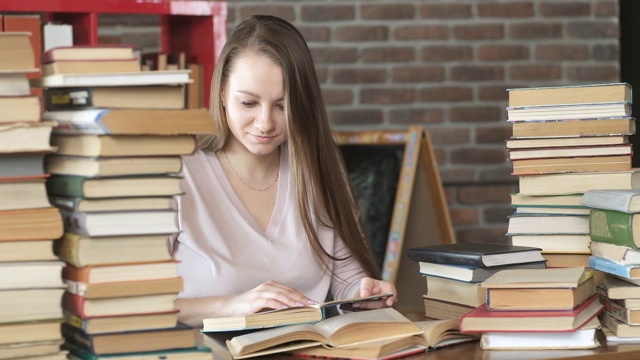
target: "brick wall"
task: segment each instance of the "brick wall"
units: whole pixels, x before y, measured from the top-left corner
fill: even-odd
[[[613,0],[560,1],[551,0],[513,1],[310,1],[233,0],[229,2],[229,32],[244,17],[258,13],[277,15],[294,23],[305,36],[314,55],[331,119],[338,130],[405,128],[417,124],[422,125],[431,133],[457,236],[459,242],[506,241],[507,216],[512,212],[509,206],[509,193],[517,191],[516,178],[511,175],[504,143],[512,131],[506,122],[507,88],[619,81],[619,35],[618,2]]]

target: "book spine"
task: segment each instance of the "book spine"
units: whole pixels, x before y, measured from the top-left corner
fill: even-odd
[[[61,303],[63,310],[69,312],[78,316],[82,318],[86,316],[84,309],[84,298],[80,296],[73,294],[69,292],[64,292],[62,298]]]
[[[581,199],[581,204],[592,208],[613,210],[623,212],[628,212],[631,201],[635,195],[634,193],[612,192],[587,191]]]
[[[88,110],[50,111],[44,112],[43,117],[45,120],[57,122],[57,126],[54,129],[54,133],[63,134],[108,134],[111,132],[102,124],[102,119],[109,113],[109,109],[86,109]]]
[[[75,266],[80,266],[79,252],[79,248],[80,236],[70,233],[65,233],[63,237],[55,240],[53,244],[54,254],[58,256],[62,260],[67,263],[71,264]]]
[[[61,210],[61,212],[65,226],[65,230],[79,235],[90,236],[89,232],[86,225],[86,212],[80,212]]]
[[[614,302],[608,298],[604,297],[605,298],[601,298],[603,302],[605,307],[605,311],[612,316],[625,323],[631,325],[637,325],[637,323],[635,324],[630,321],[629,310],[623,306]]]
[[[477,267],[485,267],[485,266],[480,255],[467,254],[459,252],[454,253],[429,251],[429,253],[417,251],[412,251],[409,249],[406,254],[411,260],[419,262],[427,262],[441,264],[463,265]]]
[[[74,197],[84,197],[84,192],[83,190],[84,186],[84,182],[86,178],[78,176],[51,176],[47,181],[46,185],[47,191],[50,195],[58,195]]]
[[[80,88],[47,88],[44,90],[43,97],[46,111],[69,110],[75,110],[91,108],[93,107],[93,90],[89,87],[84,87]]]
[[[612,210],[595,209],[591,209],[589,219],[589,228],[590,236],[593,241],[597,241],[635,248],[637,249],[638,247],[634,240],[634,234],[633,220],[634,214],[630,214]]]
[[[626,278],[631,278],[630,273],[632,269],[628,266],[622,265],[601,257],[594,256],[590,256],[588,262],[589,267],[593,268],[593,269],[608,273]]]
[[[82,199],[60,196],[49,196],[49,200],[52,205],[61,209],[61,210],[76,211],[81,200]]]
[[[79,328],[73,326],[65,322],[61,323],[61,333],[65,340],[70,342],[74,344],[83,349],[91,351],[95,353],[92,339],[91,335],[87,334]]]

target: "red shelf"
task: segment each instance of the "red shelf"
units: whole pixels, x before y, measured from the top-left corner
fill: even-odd
[[[101,0],[97,1],[77,0],[0,0],[0,12],[34,12],[43,13],[47,19],[64,22],[73,26],[74,32],[74,43],[80,45],[98,45],[98,15],[103,14],[148,14],[160,16],[160,50],[169,53],[183,51],[188,54],[190,62],[202,64],[203,88],[203,102],[207,107],[209,103],[210,84],[214,66],[221,49],[226,39],[227,2],[154,0]]]

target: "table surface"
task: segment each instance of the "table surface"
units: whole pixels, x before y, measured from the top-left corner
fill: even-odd
[[[607,360],[621,360],[640,359],[640,343],[607,343],[602,335],[600,339],[601,346],[595,349],[577,350],[482,350],[477,341],[455,345],[424,353],[408,356],[401,359],[414,360],[516,360],[550,360],[554,359]],[[212,348],[214,360],[233,360],[224,343],[225,335],[202,335],[204,344]],[[297,357],[281,354],[259,357],[263,359],[276,360],[297,359]]]

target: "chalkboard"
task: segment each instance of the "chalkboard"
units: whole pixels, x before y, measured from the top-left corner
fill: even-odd
[[[422,295],[426,294],[426,281],[418,272],[418,264],[407,258],[405,252],[407,248],[435,244],[456,242],[444,193],[429,136],[422,127],[412,127],[407,131],[376,131],[338,132],[334,134],[341,148],[354,190],[360,206],[366,233],[370,241],[376,263],[381,270],[383,279],[395,283],[398,289],[399,299],[396,309],[406,312],[424,312]]]

